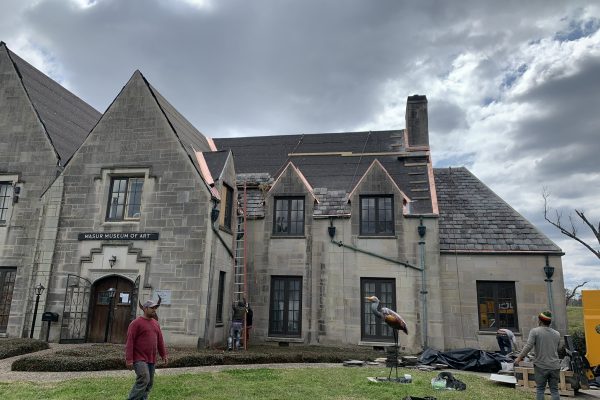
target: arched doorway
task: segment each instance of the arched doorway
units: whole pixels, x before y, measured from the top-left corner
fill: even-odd
[[[130,322],[136,296],[134,283],[123,277],[114,275],[100,279],[94,283],[92,293],[91,316],[89,324],[89,329],[88,342],[96,342],[125,343],[127,334],[127,329]],[[110,288],[115,289],[114,293],[114,297],[110,297]]]

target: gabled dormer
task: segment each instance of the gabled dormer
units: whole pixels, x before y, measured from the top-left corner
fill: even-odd
[[[353,234],[365,237],[373,236],[394,237],[400,230],[402,222],[402,216],[408,213],[410,200],[398,186],[388,172],[379,161],[375,159],[349,194],[348,199],[351,204],[352,220],[352,230]]]
[[[271,227],[272,237],[304,237],[306,232],[312,218],[314,206],[318,201],[314,194],[313,188],[299,169],[290,161],[276,179],[268,193],[265,200],[267,208],[266,223]]]

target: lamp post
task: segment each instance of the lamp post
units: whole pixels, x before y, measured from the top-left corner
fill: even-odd
[[[549,308],[549,309],[553,315],[554,314],[553,299],[552,288],[552,284],[553,280],[552,279],[555,269],[554,267],[549,265],[549,258],[547,254],[545,258],[546,262],[546,263],[544,267],[543,268],[544,273],[546,277],[545,281],[547,284],[547,288]]]
[[[110,328],[112,313],[112,309],[113,299],[115,295],[116,291],[115,288],[110,287],[107,291],[109,299],[108,311],[107,315],[107,319],[105,331],[105,336],[104,341],[105,343],[109,340],[108,339]]]
[[[40,297],[43,292],[45,288],[41,283],[37,283],[39,284],[34,288],[35,291],[36,299],[33,316],[31,329],[29,338],[33,338],[33,336],[37,314],[39,303]]]

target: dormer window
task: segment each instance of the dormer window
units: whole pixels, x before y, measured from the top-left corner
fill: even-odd
[[[393,195],[379,195],[377,196],[360,196],[360,234],[367,236],[389,236],[394,235],[394,224]]]
[[[278,235],[300,236],[304,235],[304,197],[276,197],[275,202],[273,234]]]
[[[144,180],[142,177],[112,177],[111,183],[107,215],[107,220],[112,221],[134,220],[139,220],[140,216],[142,191]]]

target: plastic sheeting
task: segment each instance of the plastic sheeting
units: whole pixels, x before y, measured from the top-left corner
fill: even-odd
[[[502,369],[501,362],[510,362],[514,361],[510,357],[497,353],[493,353],[477,349],[469,348],[465,348],[446,352],[442,352],[432,349],[426,349],[419,358],[419,363],[429,365],[427,364],[438,363],[446,364],[452,368],[459,370],[485,372],[497,372]]]

